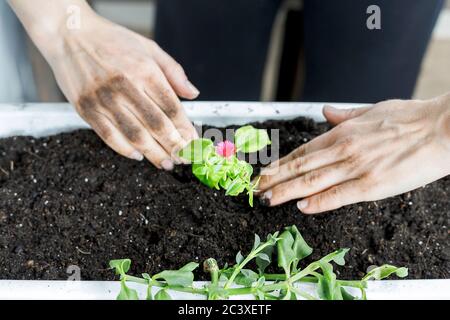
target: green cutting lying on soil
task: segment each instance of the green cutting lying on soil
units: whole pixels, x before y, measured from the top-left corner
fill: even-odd
[[[393,274],[403,278],[408,275],[408,269],[404,267],[396,267],[391,265],[373,266],[361,280],[351,281],[338,279],[333,269],[333,263],[343,267],[345,263],[345,256],[349,249],[345,248],[333,252],[316,261],[309,264],[303,268],[299,266],[301,261],[312,253],[313,249],[306,243],[296,226],[289,226],[281,234],[277,232],[268,235],[265,241],[261,241],[260,237],[255,234],[254,244],[248,255],[244,257],[240,251],[236,256],[236,263],[233,267],[225,265],[221,270],[215,259],[211,258],[204,261],[204,271],[210,274],[210,282],[202,288],[193,288],[194,275],[193,271],[200,265],[195,262],[190,262],[178,270],[166,270],[152,276],[144,272],[139,278],[127,274],[131,264],[131,259],[120,259],[110,261],[110,265],[120,277],[121,290],[116,299],[123,300],[135,300],[139,298],[136,290],[127,286],[127,282],[134,282],[147,286],[147,300],[171,300],[169,290],[202,295],[211,300],[224,299],[234,295],[252,295],[259,300],[283,300],[303,298],[310,300],[322,299],[327,300],[345,300],[366,299],[366,293],[367,281],[372,279],[377,280],[383,279]],[[317,288],[316,295],[312,295],[303,290],[299,284],[303,282],[315,283]],[[265,273],[266,268],[275,260],[282,273],[276,274]],[[358,297],[347,292],[348,287],[358,288],[361,293]],[[248,264],[254,259],[256,270],[249,269]],[[160,288],[156,294],[152,294],[152,287]]]

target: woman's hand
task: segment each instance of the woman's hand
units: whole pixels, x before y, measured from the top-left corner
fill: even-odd
[[[303,199],[296,204],[303,213],[311,214],[335,209],[342,206],[363,201],[374,201],[406,192],[412,190],[450,174],[450,94],[426,101],[404,100],[390,100],[359,109],[341,110],[326,106],[323,112],[328,121],[337,126],[328,132],[299,147],[288,155],[273,163],[262,171],[259,186],[263,202],[273,206],[295,199]]]
[[[197,137],[197,133],[187,117],[177,96],[193,99],[199,94],[198,90],[189,82],[181,66],[176,62],[154,42],[98,16],[81,0],[39,0],[35,1],[21,0],[10,0],[11,4],[24,24],[32,38],[51,66],[62,91],[84,120],[88,122],[105,143],[120,154],[133,159],[142,160],[144,156],[157,167],[169,170],[173,168],[174,162],[181,161],[175,155],[177,150],[183,147],[190,140]],[[67,9],[71,5],[80,8],[80,26],[67,27]],[[42,19],[36,11],[43,10]]]

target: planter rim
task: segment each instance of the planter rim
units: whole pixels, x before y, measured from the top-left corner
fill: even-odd
[[[0,280],[0,300],[8,299],[41,300],[114,300],[120,290],[120,281],[76,281],[54,280]],[[432,279],[430,280],[392,280],[368,281],[367,296],[368,300],[450,300],[450,279]],[[190,299],[204,299],[202,296],[168,291],[173,299],[185,300]],[[128,282],[129,287],[136,289],[141,299],[145,299],[146,293],[146,286]],[[300,285],[302,289],[311,294],[315,293],[315,285],[310,283],[305,283]],[[247,295],[230,297],[233,300],[251,300],[253,296]],[[199,288],[204,286],[207,282],[203,281],[196,281],[193,286]],[[359,291],[354,288],[347,288],[349,292],[358,295]],[[153,288],[153,294],[157,293],[157,288]]]
[[[194,123],[222,127],[233,125],[240,125],[250,122],[260,122],[268,120],[287,120],[302,116],[309,117],[318,122],[325,122],[321,109],[325,103],[303,103],[281,102],[244,102],[198,101],[194,102],[182,102],[188,116]],[[67,103],[39,103],[17,104],[0,104],[0,137],[31,135],[35,137],[40,137],[78,129],[89,128],[88,124],[78,115],[73,107]],[[330,103],[336,108],[352,108],[364,106],[365,104]]]

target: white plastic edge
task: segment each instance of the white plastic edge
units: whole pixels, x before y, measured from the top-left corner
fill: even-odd
[[[196,123],[221,127],[234,124],[238,125],[257,121],[291,119],[300,116],[306,116],[320,122],[325,121],[321,111],[324,103],[278,103],[242,102],[183,102],[184,107],[190,119]],[[50,135],[82,128],[89,128],[88,124],[79,116],[70,104],[64,103],[60,104],[0,104],[0,138],[9,136],[30,135],[36,137]],[[332,105],[340,108],[359,107],[363,104],[339,104],[335,103]]]
[[[29,281],[25,280],[0,280],[0,300],[17,299],[32,300],[36,299],[43,300],[110,300],[115,299],[120,290],[120,283],[117,281],[55,281],[33,280]],[[394,280],[368,281],[367,298],[370,300],[429,300],[435,299],[442,300],[450,300],[450,279],[444,280]],[[172,298],[181,300],[190,299],[204,299],[204,296],[168,291]],[[146,296],[146,285],[130,284],[129,286],[138,290],[139,297],[144,300]],[[315,290],[314,284],[301,284],[302,289],[310,294],[314,294]],[[254,298],[248,294],[244,296],[234,296],[230,299],[237,300],[248,300]],[[358,295],[360,291],[351,287],[349,290],[352,294]],[[194,286],[200,288],[204,286],[206,282],[196,282]],[[153,295],[157,292],[158,288],[153,288]]]

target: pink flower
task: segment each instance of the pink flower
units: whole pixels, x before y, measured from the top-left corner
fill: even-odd
[[[236,149],[235,144],[227,140],[224,141],[217,144],[216,149],[217,154],[218,154],[223,157],[229,157],[235,154],[236,153]]]

